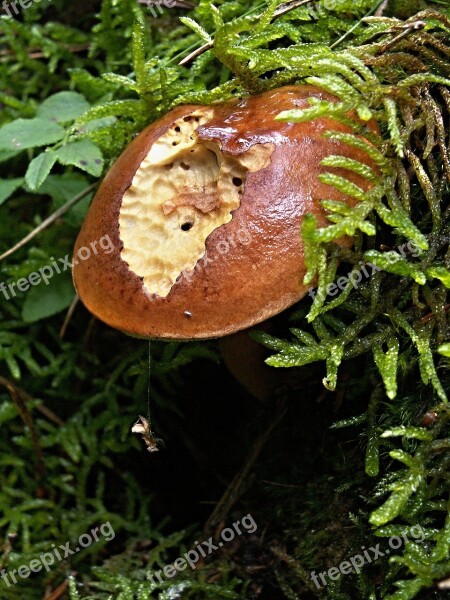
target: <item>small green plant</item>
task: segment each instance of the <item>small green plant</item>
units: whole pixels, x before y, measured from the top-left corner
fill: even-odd
[[[350,125],[353,135],[330,130],[326,136],[357,148],[373,166],[334,155],[324,160],[321,181],[353,198],[352,206],[323,198],[331,224],[320,229],[310,214],[301,226],[308,268],[304,283],[318,289],[286,318],[292,326],[285,335],[254,334],[273,354],[265,361],[273,367],[292,368],[291,392],[278,392],[296,402],[295,374],[300,371],[304,382],[323,380],[323,389],[346,396],[351,414],[335,423],[333,432],[359,431],[366,450],[362,461],[350,453],[345,458],[354,466],[335,476],[330,455],[320,464],[324,472],[308,478],[303,504],[290,491],[271,492],[281,531],[296,530],[283,548],[269,548],[276,568],[266,579],[288,599],[319,593],[308,578],[316,560],[335,561],[341,549],[335,538],[326,538],[326,517],[320,517],[321,543],[318,550],[312,534],[301,537],[317,519],[316,484],[326,498],[335,489],[351,493],[355,503],[337,518],[341,533],[352,524],[360,537],[402,535],[420,523],[426,543],[409,542],[373,567],[377,572],[339,580],[326,589],[330,598],[387,598],[409,600],[450,576],[449,506],[448,293],[450,286],[449,221],[450,11],[443,3],[421,3],[415,15],[393,1],[383,14],[374,0],[326,0],[290,3],[280,1],[202,0],[182,18],[168,9],[156,20],[135,0],[103,0],[97,14],[74,15],[71,26],[56,19],[64,4],[45,1],[25,11],[20,19],[0,18],[0,166],[0,252],[10,253],[0,266],[5,292],[0,287],[0,509],[4,544],[0,566],[8,571],[30,562],[54,544],[68,542],[99,523],[109,521],[118,535],[113,542],[95,544],[37,577],[0,590],[0,598],[41,598],[43,590],[66,582],[71,600],[202,598],[257,598],[251,572],[219,557],[179,580],[155,586],[146,580],[145,571],[172,560],[190,545],[195,528],[169,534],[166,525],[152,520],[154,486],[131,466],[143,444],[129,430],[150,397],[159,412],[156,426],[170,439],[180,434],[165,430],[164,413],[180,418],[190,411],[181,401],[191,371],[218,358],[210,344],[152,344],[151,354],[146,343],[101,329],[77,308],[66,335],[60,335],[64,310],[74,307],[75,296],[68,271],[28,292],[8,292],[8,285],[70,253],[96,183],[137,132],[175,106],[187,102],[208,103],[297,83],[313,84],[337,96],[338,102],[312,102],[310,108],[279,114],[278,119],[299,123],[322,116]],[[356,240],[351,250],[332,243],[346,234]],[[348,172],[366,179],[368,192],[350,181]],[[331,543],[338,549],[332,558],[324,551]],[[27,235],[33,242],[10,249]],[[303,384],[312,395],[318,393],[314,383]],[[332,456],[334,439],[324,445]],[[436,415],[421,423],[422,414]]]

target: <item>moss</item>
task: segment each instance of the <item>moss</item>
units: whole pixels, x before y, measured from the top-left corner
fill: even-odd
[[[0,565],[9,572],[109,521],[115,538],[102,540],[9,587],[1,580],[0,598],[41,598],[46,588],[76,599],[181,598],[388,598],[439,597],[438,583],[449,577],[449,412],[446,393],[448,388],[449,188],[449,10],[437,1],[412,5],[389,1],[384,15],[375,14],[379,3],[323,0],[289,9],[282,2],[200,1],[192,11],[167,9],[156,19],[136,0],[104,0],[88,12],[43,0],[14,19],[0,19],[0,128],[2,176],[0,180],[0,251],[6,251],[63,203],[76,196],[81,201],[0,264],[3,282],[9,284],[70,253],[95,183],[135,134],[170,108],[185,102],[208,103],[289,83],[313,82],[334,94],[340,102],[312,104],[308,110],[279,115],[280,120],[305,121],[324,114],[354,127],[344,142],[358,146],[372,158],[374,168],[336,156],[326,158],[322,180],[355,198],[353,209],[324,199],[331,225],[318,230],[312,216],[305,219],[301,233],[306,242],[307,284],[318,278],[318,291],[275,320],[272,334],[255,335],[269,350],[267,363],[286,371],[268,405],[256,405],[225,373],[214,344],[151,344],[128,338],[97,323],[79,306],[59,334],[73,296],[67,272],[27,293],[0,294],[0,508],[4,543]],[[149,585],[147,574],[182,556],[194,543],[249,512],[259,525],[256,535],[242,537],[175,579]],[[310,571],[322,572],[394,535],[409,541],[355,572],[317,589]],[[153,461],[129,430],[150,401],[155,432],[166,442]],[[354,172],[371,182],[369,194],[335,173],[336,167]],[[377,135],[348,118],[351,110],[364,121],[375,118],[381,131]],[[337,299],[326,295],[330,285],[353,272]],[[345,234],[356,236],[354,249],[340,249],[332,241]],[[227,487],[229,491],[209,520],[210,506],[199,502],[218,498]],[[29,121],[37,118],[49,124],[35,135]],[[26,149],[12,145],[5,131],[26,142]],[[420,544],[410,533],[415,525],[425,534]]]

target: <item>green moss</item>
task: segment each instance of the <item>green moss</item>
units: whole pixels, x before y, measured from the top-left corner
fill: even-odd
[[[301,122],[325,115],[350,125],[354,134],[326,133],[329,137],[359,148],[371,158],[373,167],[338,156],[327,157],[321,180],[355,198],[354,208],[323,198],[331,224],[319,230],[312,215],[302,225],[308,271],[304,283],[319,282],[313,303],[307,298],[295,310],[280,316],[273,334],[255,335],[273,353],[266,362],[274,367],[290,367],[272,402],[289,412],[253,469],[258,477],[239,501],[243,510],[258,515],[259,542],[243,538],[223,554],[217,553],[199,569],[181,574],[176,580],[149,585],[145,573],[176,559],[202,534],[197,524],[206,514],[184,515],[177,526],[165,521],[171,512],[156,499],[174,473],[137,460],[143,447],[130,433],[131,424],[147,409],[148,345],[92,324],[88,315],[77,309],[64,340],[58,334],[72,296],[63,277],[37,289],[31,301],[22,291],[9,300],[0,293],[0,483],[0,526],[5,540],[0,564],[9,571],[107,521],[117,533],[113,541],[96,543],[43,573],[0,590],[0,598],[42,598],[44,588],[68,580],[71,599],[258,598],[259,588],[271,599],[311,597],[325,593],[314,586],[309,572],[334,567],[375,539],[409,535],[408,542],[360,572],[329,583],[325,591],[330,598],[414,598],[449,576],[449,412],[446,393],[448,387],[449,189],[450,169],[448,123],[450,109],[449,12],[443,4],[421,2],[414,16],[410,4],[389,2],[386,16],[373,16],[379,3],[366,0],[309,3],[277,16],[283,2],[201,1],[188,13],[165,10],[156,20],[135,0],[104,0],[96,11],[72,14],[70,24],[65,24],[64,7],[44,1],[24,12],[20,20],[0,19],[1,125],[15,127],[15,139],[27,136],[27,148],[0,146],[3,174],[0,180],[0,250],[5,252],[66,200],[88,188],[142,128],[174,106],[187,102],[208,103],[293,83],[309,82],[333,93],[339,102],[315,102],[306,110],[279,114],[279,119]],[[211,468],[196,482],[205,498],[216,498],[251,445],[247,424],[235,418],[242,405],[228,406],[202,452],[195,441],[209,425],[187,432],[185,423],[196,424],[194,388],[217,360],[212,345],[152,344],[150,401],[157,416],[153,425],[170,444],[202,461],[217,448],[227,447],[219,487],[211,485]],[[85,201],[0,264],[3,282],[9,283],[70,252],[87,205]],[[77,92],[66,97],[59,127],[45,113],[45,101],[57,104],[59,91]],[[215,379],[205,393],[201,413],[219,411]],[[47,117],[50,140],[30,133],[30,119]],[[259,427],[274,418],[271,405],[248,410]],[[368,193],[334,171],[357,173],[370,184]],[[330,285],[353,271],[337,298],[326,297]],[[354,249],[341,249],[332,242],[343,235],[355,236]],[[180,60],[207,43],[203,52],[183,67]],[[425,542],[411,540],[412,527],[420,525]],[[364,126],[371,118],[379,123],[378,135]],[[427,428],[419,420],[426,411],[433,415]],[[180,483],[180,490],[189,495],[192,485]],[[325,397],[325,411],[314,400]],[[235,433],[224,441],[223,430]]]

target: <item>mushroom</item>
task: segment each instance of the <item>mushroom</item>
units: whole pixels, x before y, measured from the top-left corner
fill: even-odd
[[[331,129],[350,133],[348,126],[328,118],[321,118],[305,123],[275,122],[276,115],[284,110],[309,107],[308,99],[335,100],[330,94],[316,87],[305,85],[286,87],[209,106],[197,105],[179,106],[148,127],[130,143],[106,176],[93,201],[76,243],[75,252],[108,235],[114,249],[93,253],[89,259],[74,261],[73,274],[76,289],[85,306],[97,317],[111,326],[134,336],[172,340],[189,340],[221,337],[252,327],[291,306],[308,292],[303,280],[306,271],[300,225],[305,214],[313,213],[321,226],[326,225],[326,215],[319,202],[323,198],[350,201],[342,193],[320,181],[321,160],[331,154],[339,154],[367,163],[369,159],[365,153],[342,143],[324,138],[322,134]],[[361,186],[367,185],[358,175],[345,172],[345,176]],[[349,244],[351,240],[339,240],[341,244]]]

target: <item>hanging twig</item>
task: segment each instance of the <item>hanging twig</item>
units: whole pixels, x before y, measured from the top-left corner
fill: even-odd
[[[32,240],[33,238],[44,230],[86,196],[98,186],[98,181],[88,187],[57,210],[14,246],[0,256],[0,261],[9,256]]]
[[[159,439],[154,437],[149,421],[143,416],[139,416],[138,420],[133,426],[131,430],[132,433],[140,434],[147,447],[148,452],[155,452],[159,450],[158,445]]]

